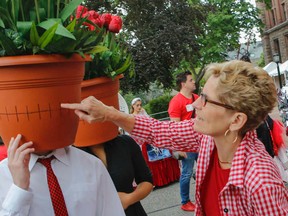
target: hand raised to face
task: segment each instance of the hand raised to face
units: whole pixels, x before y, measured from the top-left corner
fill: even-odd
[[[31,141],[23,144],[24,145],[19,146],[19,142],[20,142],[22,136],[19,134],[15,137],[17,138],[12,137],[9,143],[8,151],[8,167],[12,176],[13,180],[13,183],[17,186],[25,190],[28,190],[30,182],[30,173],[29,168],[30,154],[35,151],[35,149],[31,147],[33,143]]]

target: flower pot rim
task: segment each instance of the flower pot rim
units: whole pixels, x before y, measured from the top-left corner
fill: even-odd
[[[82,89],[84,87],[86,87],[97,84],[108,82],[116,80],[118,80],[124,77],[124,75],[122,74],[117,75],[114,79],[107,77],[98,77],[82,81],[81,85]]]
[[[78,54],[73,54],[70,56],[59,54],[43,54],[39,55],[26,55],[12,56],[8,56],[0,57],[0,66],[20,65],[40,64],[51,62],[57,63],[66,62],[72,62],[79,61],[77,62],[87,61],[91,61],[91,59],[89,55],[85,55],[85,58]]]

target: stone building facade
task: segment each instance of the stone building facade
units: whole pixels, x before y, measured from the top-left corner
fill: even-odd
[[[277,53],[280,58],[280,62],[284,62],[288,60],[288,0],[271,0],[272,5],[271,9],[266,9],[266,5],[264,3],[260,3],[256,1],[256,6],[260,9],[261,13],[260,17],[262,21],[265,25],[263,34],[262,35],[263,50],[264,54],[265,62],[267,64],[273,60],[273,55]]]

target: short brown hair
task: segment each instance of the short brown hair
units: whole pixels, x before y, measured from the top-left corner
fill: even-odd
[[[184,82],[188,81],[187,80],[187,76],[190,75],[192,75],[190,71],[185,71],[180,73],[178,74],[177,74],[176,78],[176,82],[177,90],[180,91],[182,87],[181,83]]]
[[[237,60],[232,60],[232,61],[220,63],[209,64],[206,69],[206,79],[212,75],[220,78],[219,81],[216,91],[217,91],[219,100],[223,103],[228,104],[238,111],[246,114],[248,118],[246,123],[241,130],[242,135],[248,131],[257,128],[258,126],[274,108],[277,102],[277,93],[275,85],[272,79],[264,69],[258,67],[254,67],[251,63]]]

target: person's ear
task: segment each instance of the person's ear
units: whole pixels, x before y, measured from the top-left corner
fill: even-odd
[[[247,121],[247,119],[248,119],[246,114],[240,112],[236,112],[232,117],[232,121],[229,128],[232,131],[239,131],[242,127],[243,129],[243,127]]]

